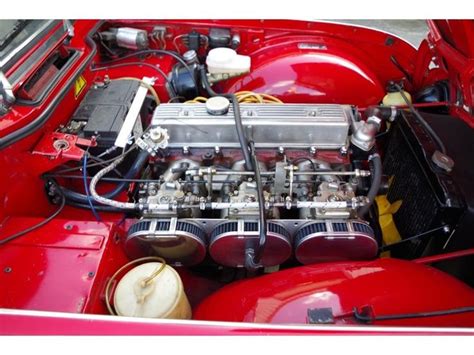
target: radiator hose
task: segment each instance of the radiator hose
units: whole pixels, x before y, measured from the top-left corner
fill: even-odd
[[[382,164],[381,159],[378,153],[372,153],[368,159],[371,164],[371,185],[367,195],[369,202],[365,205],[360,208],[358,212],[359,217],[365,216],[369,210],[370,207],[373,203],[377,195],[380,188],[382,177]]]

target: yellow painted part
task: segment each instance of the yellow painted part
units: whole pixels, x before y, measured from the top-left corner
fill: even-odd
[[[82,75],[75,81],[74,86],[74,95],[76,99],[77,99],[86,86],[87,83],[84,77]]]
[[[400,234],[399,233],[394,222],[392,214],[387,214],[385,215],[379,216],[379,223],[382,230],[383,238],[385,244],[388,245],[392,244],[401,240]]]
[[[400,200],[395,202],[391,204],[387,199],[386,195],[380,195],[375,198],[376,203],[379,211],[379,224],[381,228],[382,232],[383,240],[385,245],[389,245],[401,240],[401,237],[394,222],[393,218],[393,214],[397,212],[403,202]],[[383,257],[390,257],[390,252],[385,252],[380,255]]]

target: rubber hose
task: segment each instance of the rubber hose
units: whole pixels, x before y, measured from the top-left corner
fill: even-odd
[[[382,106],[372,105],[374,106],[369,106],[365,111],[365,115],[368,117],[375,116],[382,120],[389,121],[393,121],[396,117],[398,110],[396,107],[386,106]]]
[[[110,207],[112,206],[100,205],[94,207],[97,211],[101,212],[120,213],[124,213],[124,210],[118,208]],[[90,210],[91,209],[89,205],[70,201],[66,201],[66,205],[78,208]]]
[[[232,103],[234,115],[237,134],[242,151],[245,162],[245,166],[247,171],[253,171],[254,169],[252,161],[249,150],[249,143],[245,135],[245,134],[241,118],[239,104],[237,99],[234,94],[219,94],[214,91],[211,87],[207,77],[206,71],[204,66],[200,68],[200,73],[201,81],[208,94],[211,96],[222,96],[228,98]]]
[[[366,205],[362,206],[359,210],[359,217],[362,217],[366,215],[374,201],[380,188],[382,176],[382,164],[381,159],[378,153],[373,153],[369,158],[369,160],[372,164],[371,175],[372,179],[370,188],[367,195],[369,201]]]
[[[267,225],[265,207],[265,202],[262,183],[261,178],[260,169],[255,153],[255,149],[254,142],[251,142],[251,149],[253,161],[255,169],[255,179],[257,188],[258,198],[260,228],[259,235],[259,244],[254,256],[253,261],[254,265],[258,265],[260,262],[263,255],[264,250],[266,241],[267,229]]]
[[[145,151],[140,151],[136,159],[128,171],[123,178],[126,179],[131,179],[135,177],[140,171],[143,168],[149,157],[149,153]],[[71,200],[83,204],[88,204],[88,200],[86,195],[81,193],[76,192],[68,189],[64,187],[60,187],[67,200]],[[118,195],[127,187],[130,182],[125,181],[120,183],[111,191],[102,195],[104,197],[110,199],[114,198]]]

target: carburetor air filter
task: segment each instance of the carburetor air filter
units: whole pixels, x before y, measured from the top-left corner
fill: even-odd
[[[248,248],[257,249],[259,241],[259,226],[257,221],[252,221],[236,220],[234,221],[226,221],[217,225],[211,233],[209,252],[212,258],[219,264],[232,267],[244,267],[245,263],[245,253]],[[292,250],[289,233],[282,225],[274,222],[268,222],[267,229],[266,243],[260,263],[265,267],[273,266],[281,264],[290,257]]]
[[[205,258],[206,252],[206,235],[204,230],[198,225],[190,221],[179,221],[175,218],[165,220],[151,219],[143,219],[130,226],[124,247],[129,258],[134,259],[145,256],[159,256],[163,258],[170,264],[178,266],[184,265],[188,266],[198,264]]]
[[[371,227],[365,222],[358,220],[345,220],[337,221],[327,220],[325,221],[312,221],[304,224],[297,232],[294,238],[296,259],[303,264],[343,260],[368,260],[376,257],[378,252],[378,243],[374,237],[374,233]]]

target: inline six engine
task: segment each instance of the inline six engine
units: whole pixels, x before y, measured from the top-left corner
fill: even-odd
[[[378,243],[372,227],[363,218],[363,208],[371,203],[366,190],[371,173],[364,165],[353,161],[353,154],[347,154],[356,141],[366,161],[375,137],[367,122],[359,121],[356,111],[349,105],[326,104],[240,103],[238,109],[245,135],[252,143],[252,155],[258,165],[258,179],[255,170],[248,169],[235,126],[235,106],[224,96],[211,97],[203,103],[167,103],[156,106],[148,126],[138,118],[126,123],[136,101],[140,99],[139,86],[135,83],[111,81],[90,90],[65,131],[86,137],[97,136],[102,155],[116,150],[124,129],[128,129],[125,145],[135,152],[128,157],[130,169],[124,175],[129,178],[141,171],[147,163],[146,178],[140,181],[133,197],[134,202],[114,201],[115,192],[102,196],[95,190],[99,180],[111,174],[125,158],[120,156],[108,167],[96,172],[90,187],[92,195],[97,202],[115,208],[135,210],[139,218],[129,229],[124,244],[126,254],[132,259],[152,255],[163,257],[169,264],[189,266],[203,262],[207,255],[218,264],[233,267],[272,267],[280,265],[292,258],[303,264],[332,260],[371,259],[378,255]],[[112,92],[135,93],[133,100],[126,94],[120,103]],[[258,264],[248,261],[258,253]],[[266,226],[264,234],[260,229],[262,217]]]
[[[354,169],[347,155],[349,129],[355,117],[350,106],[338,105],[272,104],[240,104],[242,123],[247,134],[254,142],[264,186],[264,201],[259,201],[254,173],[246,170],[239,149],[232,109],[226,98],[217,97],[204,104],[165,104],[158,106],[153,115],[151,131],[158,130],[167,137],[167,167],[163,170],[157,169],[157,182],[146,183],[141,187],[139,201],[149,206],[143,211],[144,218],[131,227],[125,246],[132,257],[154,254],[162,256],[175,264],[191,265],[203,261],[207,249],[211,257],[219,264],[236,267],[245,266],[246,250],[257,248],[259,242],[258,203],[264,203],[268,227],[261,259],[262,266],[274,266],[282,264],[294,253],[297,260],[303,263],[343,259],[368,259],[376,256],[378,247],[371,226],[358,218],[357,209],[368,201],[358,193],[360,178],[370,175],[367,170]],[[211,105],[218,99],[224,102],[224,110],[216,112]]]
[[[446,58],[434,57],[431,46],[421,45],[419,51],[389,34],[334,24],[291,21],[146,21],[76,21],[74,37],[51,49],[20,86],[13,85],[16,101],[4,101],[0,149],[4,149],[1,192],[4,203],[2,224],[0,280],[9,285],[0,295],[0,307],[155,318],[298,323],[368,323],[386,320],[392,325],[472,325],[472,289],[420,263],[428,263],[472,284],[474,200],[472,190],[472,122],[459,114],[459,97],[450,97],[457,83],[444,83],[442,66],[430,68]]]

